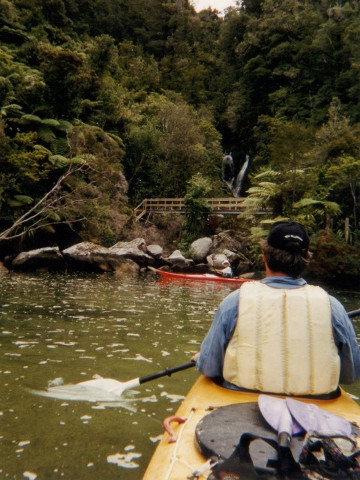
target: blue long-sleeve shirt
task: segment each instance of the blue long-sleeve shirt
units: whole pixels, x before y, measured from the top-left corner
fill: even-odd
[[[219,306],[212,324],[202,344],[200,355],[196,363],[197,369],[205,375],[212,378],[217,377],[222,377],[225,352],[228,344],[233,334],[236,324],[238,316],[239,300],[239,290],[236,290],[226,297]],[[340,376],[340,383],[347,384],[353,383],[360,376],[360,353],[355,331],[353,325],[342,304],[335,298],[329,295],[334,339],[336,345],[338,349],[341,363]],[[295,279],[291,277],[266,277],[262,282],[274,288],[298,288],[306,284],[305,280],[301,278]],[[224,386],[234,389],[233,385],[224,382]]]

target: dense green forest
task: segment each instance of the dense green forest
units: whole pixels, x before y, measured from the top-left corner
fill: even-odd
[[[237,172],[248,154],[250,161],[245,187],[248,225],[259,226],[260,219],[252,216],[257,210],[267,208],[271,219],[292,217],[303,221],[312,233],[329,232],[343,244],[359,246],[360,130],[360,6],[358,0],[244,0],[221,16],[210,8],[197,13],[189,0],[0,0],[0,239],[20,239],[58,231],[64,223],[83,239],[91,239],[107,245],[118,240],[133,220],[132,207],[149,197],[184,197],[196,178],[205,182],[207,196],[232,196],[222,177],[223,156],[231,152]]]

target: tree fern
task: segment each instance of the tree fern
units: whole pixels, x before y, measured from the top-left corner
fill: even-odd
[[[46,143],[53,147],[56,140],[56,136],[52,129],[45,125],[44,127],[43,125],[38,129],[38,133],[41,139],[42,140]]]
[[[55,143],[55,149],[54,153],[65,156],[69,151],[69,146],[66,138],[64,137],[57,137]]]
[[[52,119],[44,119],[40,122],[44,125],[46,125],[50,127],[54,127],[56,128],[60,126],[60,124],[58,120]]]
[[[28,114],[23,114],[21,118],[24,122],[29,123],[41,123],[42,121],[40,117],[36,115]]]
[[[4,105],[1,107],[0,114],[3,117],[20,117],[21,115],[22,108],[20,105],[14,104],[7,104],[9,105]]]
[[[67,165],[68,167],[71,162],[71,160],[70,160],[64,156],[60,155],[56,154],[58,155],[53,155],[49,156],[49,160],[51,164],[57,167],[62,168],[66,167]]]

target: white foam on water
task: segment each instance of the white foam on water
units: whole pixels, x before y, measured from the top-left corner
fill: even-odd
[[[19,447],[22,447],[30,444],[31,442],[28,440],[24,440],[26,441],[20,441],[18,444]]]
[[[113,455],[109,455],[107,458],[107,462],[115,464],[120,467],[128,469],[132,469],[137,468],[140,466],[132,460],[138,458],[139,458],[143,455],[142,454],[134,452],[130,452],[132,453],[117,453]]]
[[[79,418],[83,421],[87,421],[93,418],[91,417],[93,416],[85,415]]]
[[[137,353],[135,358],[126,357],[122,359],[125,360],[129,360],[140,361],[144,361],[150,363],[152,363],[152,360],[146,358],[139,354],[138,355]]]
[[[160,396],[168,398],[170,401],[170,403],[175,403],[180,401],[184,399],[185,398],[183,395],[169,394],[165,391],[161,393]]]
[[[23,471],[23,476],[28,479],[31,480],[35,480],[37,478],[37,474],[29,471],[25,471],[24,473]]]
[[[157,403],[157,399],[156,395],[152,395],[149,397],[145,397],[141,399],[138,400],[140,400],[144,403]]]
[[[25,348],[27,348],[33,345],[38,345],[39,342],[37,341],[16,341],[12,343],[22,349]]]
[[[154,437],[150,437],[150,441],[153,443],[158,443],[162,438],[163,434],[159,434],[158,436]]]

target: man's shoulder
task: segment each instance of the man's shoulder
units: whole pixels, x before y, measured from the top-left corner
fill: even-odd
[[[237,289],[232,292],[221,302],[220,306],[223,311],[228,310],[233,308],[237,308],[237,307],[239,300],[239,289]]]
[[[345,308],[339,300],[334,297],[330,295],[329,296],[329,297],[331,309],[332,314],[335,319],[340,320],[345,317],[346,317],[347,320],[347,314]]]

